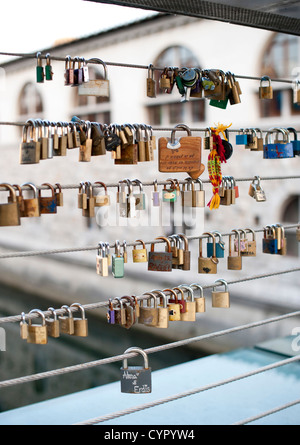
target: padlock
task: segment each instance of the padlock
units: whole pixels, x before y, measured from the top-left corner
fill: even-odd
[[[95,201],[96,199],[93,193],[93,187],[90,181],[88,181],[85,183],[86,189],[87,200],[87,204],[86,208],[83,208],[82,213],[82,214],[84,217],[88,217],[90,218],[95,216]]]
[[[204,142],[203,147],[204,145],[204,149],[211,150],[209,151],[213,150],[214,146],[214,141],[211,129],[210,127],[209,127],[205,129],[205,133]],[[208,132],[208,136],[207,134]]]
[[[30,311],[29,315],[35,313],[39,314],[42,319],[42,324],[33,324],[32,322],[32,318],[29,318],[28,325],[27,343],[35,344],[39,344],[43,345],[48,343],[48,336],[47,332],[46,319],[44,313],[38,309],[35,309]]]
[[[151,244],[151,250],[148,255],[148,270],[150,271],[154,271],[171,272],[172,270],[172,259],[171,244],[169,240],[165,237],[159,237],[155,239],[158,240],[164,240],[167,244],[167,252],[155,252],[154,249],[154,243]]]
[[[188,183],[187,187],[187,191],[185,191],[185,184],[183,184],[182,197],[182,205],[185,207],[194,207],[192,208],[200,207],[204,207],[205,205],[205,192],[203,189],[203,184],[201,180],[200,179],[192,180],[191,178],[187,178]],[[200,185],[200,189],[198,190],[195,189],[195,183],[197,183]]]
[[[272,254],[278,254],[278,240],[277,240],[275,228],[270,226],[266,226],[265,228],[264,226],[264,236],[262,242],[262,247],[263,253]]]
[[[169,312],[168,301],[167,297],[162,291],[158,290],[152,290],[151,293],[156,294],[158,295],[159,301],[158,306],[157,304],[158,314],[158,319],[156,327],[157,328],[167,329],[169,326]]]
[[[21,225],[20,215],[20,211],[15,189],[11,185],[3,182],[0,186],[6,189],[10,194],[7,203],[0,204],[0,226],[17,226]]]
[[[172,260],[172,269],[177,269],[179,268],[179,264],[182,265],[183,263],[183,249],[180,248],[180,244],[184,242],[183,241],[178,235],[170,235],[169,238],[171,244]],[[166,252],[168,248],[166,246]]]
[[[73,60],[72,66],[74,78],[73,82],[71,86],[74,87],[74,86],[78,86],[83,83],[83,76],[82,63],[79,57],[77,55]],[[76,62],[77,64],[77,69],[76,66]]]
[[[258,146],[258,139],[257,132],[255,128],[251,128],[249,129],[245,129],[248,130],[250,132],[252,137],[248,139],[248,140],[247,144],[245,148],[249,148],[252,151],[257,151],[259,147]]]
[[[136,347],[133,347],[126,350],[123,354],[132,353],[138,353],[143,357],[144,361],[144,366],[128,366],[128,361],[126,357],[123,361],[123,365],[120,369],[121,387],[121,393],[142,394],[151,393],[152,389],[151,374],[151,368],[149,367],[148,358],[147,354],[140,348]]]
[[[195,70],[198,76],[197,75],[197,79],[195,83],[191,88],[190,95],[190,97],[202,98],[203,94],[202,75],[202,70],[195,68]]]
[[[22,187],[26,186],[30,188],[31,189],[31,193],[33,193],[33,197],[29,198],[24,198],[23,203],[24,201],[24,209],[23,216],[26,217],[40,217],[39,193],[37,188],[34,184],[30,183],[25,183],[21,185],[23,186]]]
[[[179,288],[184,289],[185,289],[189,292],[189,296],[186,300],[186,312],[181,314],[181,321],[196,321],[196,303],[194,298],[194,294],[193,290],[190,286],[186,285],[180,285]]]
[[[145,306],[145,299],[142,299],[141,302],[139,311],[140,313],[138,321],[138,323],[148,326],[152,327],[157,326],[158,322],[158,314],[157,301],[156,297],[153,293],[149,292],[142,294],[144,295],[148,295],[147,302],[147,306]]]
[[[159,160],[159,171],[168,173],[175,172],[187,172],[192,179],[197,179],[203,172],[205,168],[201,162],[202,150],[202,138],[193,136],[189,127],[183,124],[177,124],[171,133],[171,138],[160,137],[159,142],[159,150],[158,154]],[[181,137],[180,139],[176,139],[176,131],[180,131],[179,130],[187,132],[187,137]]]
[[[127,247],[127,243],[126,240],[123,240],[122,246],[123,250],[122,255],[124,259],[124,260],[125,265],[128,261]]]
[[[174,290],[170,289],[165,289],[162,291],[163,293],[167,292],[173,295],[174,298],[172,299],[171,300],[175,302],[170,303],[170,298],[169,300],[168,298],[169,316],[169,321],[180,321],[181,319],[180,308],[181,310],[180,304],[178,300],[178,296],[176,292]]]
[[[146,208],[146,196],[144,192],[143,191],[143,186],[141,181],[137,179],[133,180],[132,183],[139,186],[139,191],[138,193],[134,193],[133,195],[135,199],[135,206],[136,210],[145,210]]]
[[[88,83],[90,79],[89,70],[87,64],[87,63],[84,57],[81,57],[80,59],[82,63],[83,82],[84,83]]]
[[[226,99],[226,77],[224,72],[220,70],[215,70],[214,75],[214,82],[215,86],[214,89],[204,89],[204,97],[214,99],[212,100],[221,101],[225,101]],[[213,70],[207,70],[204,72],[210,76],[211,75]]]
[[[67,146],[68,138],[67,136],[65,123],[61,122],[57,122],[55,128],[55,130],[53,142],[53,156],[66,156],[67,154]]]
[[[148,67],[148,75],[146,83],[146,91],[147,97],[154,98],[156,97],[156,82],[154,76],[154,69],[153,64],[150,64]]]
[[[232,204],[232,193],[231,184],[228,178],[224,177],[222,177],[222,181],[219,194],[220,194],[220,205],[228,206]]]
[[[234,252],[238,252],[239,248],[240,250],[240,255],[243,256],[247,256],[243,254],[247,254],[248,246],[248,240],[246,232],[244,229],[237,229],[237,230],[240,234],[240,248],[238,245],[238,240],[236,237],[234,240]]]
[[[219,261],[216,256],[216,241],[215,237],[212,233],[208,232],[205,232],[199,239],[199,247],[198,268],[198,273],[203,274],[216,274],[217,272],[217,265]],[[212,256],[208,257],[209,258],[204,258],[203,255],[202,236],[205,236],[203,235],[207,235],[213,239],[213,251]]]
[[[63,194],[61,185],[59,183],[55,183],[55,186],[54,191],[55,189],[56,203],[58,207],[64,206],[63,205]]]
[[[175,303],[180,305],[180,321],[181,319],[182,314],[186,313],[187,309],[187,303],[183,289],[179,287],[175,287],[171,290],[176,293],[176,291],[181,294],[181,298],[179,299],[178,300],[178,295],[177,293],[177,298],[169,298],[169,302],[170,304]]]
[[[108,258],[106,254],[106,251],[104,243],[99,243],[98,248],[98,252],[96,258],[96,270],[97,274],[103,277],[107,277],[108,275]]]
[[[83,182],[81,182],[79,187],[78,200],[78,208],[81,209],[87,209],[87,195],[86,184]]]
[[[167,187],[166,183],[162,192],[162,201],[165,202],[173,203],[177,201],[177,193],[176,186],[174,180],[170,179],[168,179],[167,182],[171,182],[171,186],[167,188]]]
[[[250,185],[249,190],[248,192],[249,196],[253,197],[257,202],[264,202],[267,200],[266,195],[264,191],[261,186],[261,181],[259,176],[255,176],[255,178]]]
[[[39,192],[39,196],[40,214],[56,214],[57,212],[57,201],[54,187],[49,183],[43,183],[42,186],[47,186],[50,190],[51,192],[51,196],[42,196],[42,190],[40,187]]]
[[[171,83],[170,78],[168,75],[168,71],[170,70],[166,67],[162,72],[160,76],[159,83],[159,88],[163,90],[167,90],[171,88]]]
[[[290,158],[294,157],[294,151],[292,142],[290,140],[289,132],[284,129],[280,128],[275,128],[267,132],[266,137],[266,142],[264,146],[264,156],[263,154],[264,159],[275,159]],[[277,139],[277,141],[271,142],[270,135],[275,132],[276,132],[278,136],[280,132],[283,136],[282,140]]]
[[[256,235],[254,230],[249,228],[246,228],[245,231],[251,233],[252,233],[252,240],[247,239],[247,250],[241,253],[242,256],[253,257],[257,256],[256,255]]]
[[[287,253],[287,240],[285,236],[285,232],[284,228],[281,224],[277,224],[273,226],[275,229],[276,235],[278,242],[278,254],[281,255],[285,256]]]
[[[95,185],[98,184],[102,187],[104,188],[104,195],[102,194],[97,194],[95,197],[95,207],[99,207],[108,206],[110,205],[110,196],[108,195],[107,186],[102,182],[99,181],[95,182]]]
[[[115,311],[113,306],[112,299],[109,299],[108,310],[106,315],[108,323],[111,324],[115,324]]]
[[[127,329],[129,329],[135,324],[137,320],[136,311],[136,306],[134,300],[134,298],[130,296],[124,296],[120,299],[121,301],[125,300],[124,306],[125,316],[125,323],[121,326]]]
[[[260,81],[259,92],[259,98],[262,99],[273,99],[273,89],[271,83],[271,79],[267,76],[263,76]],[[267,86],[266,84],[267,82]]]
[[[294,128],[290,127],[286,129],[288,132],[293,134],[294,138],[291,142],[293,146],[294,154],[296,156],[300,156],[300,140],[297,139],[297,132]]]
[[[16,199],[18,204],[19,209],[20,217],[23,217],[24,215],[24,199],[22,190],[21,186],[17,184],[13,184],[12,187],[19,193],[16,195]],[[13,195],[8,197],[8,202],[13,202],[14,198],[14,196]]]
[[[206,310],[206,300],[204,296],[204,294],[203,287],[196,283],[192,283],[190,286],[192,289],[195,288],[199,290],[200,290],[200,296],[198,297],[194,297],[194,298],[196,305],[196,313],[204,313]]]
[[[47,310],[52,312],[53,316],[51,319],[50,316],[46,317],[47,333],[48,337],[58,338],[60,335],[60,323],[58,319],[57,312],[54,308],[50,307]]]
[[[28,325],[26,321],[25,313],[23,312],[21,313],[20,330],[20,335],[21,339],[26,340],[28,335]]]
[[[37,139],[36,128],[36,124],[31,121],[32,123],[28,120],[24,126],[22,132],[22,141],[20,145],[20,164],[35,164],[40,162],[40,144]],[[28,139],[28,130],[30,131],[29,136],[30,139]]]
[[[91,122],[87,121],[86,122],[86,138],[84,142],[80,145],[79,152],[79,162],[89,162],[91,161],[93,141],[91,137]]]
[[[232,245],[232,240],[233,234],[229,234],[229,254],[227,260],[227,266],[228,270],[242,270],[242,258],[240,248],[240,234],[238,230],[235,229],[231,231],[235,233],[235,237],[237,237],[238,247],[238,252],[234,255],[233,256]]]
[[[44,122],[40,119],[36,119],[35,122],[37,126],[38,130],[37,129],[38,135],[38,140],[40,147],[40,160],[44,160],[48,158],[48,138],[46,134],[46,129],[47,127]]]
[[[119,297],[115,297],[117,298],[114,298],[112,304],[116,299],[117,305],[118,306],[114,306],[115,318],[115,324],[122,326],[125,326],[126,322],[126,311],[124,306],[124,302]]]
[[[112,275],[116,278],[123,278],[124,276],[124,258],[120,250],[120,242],[116,239],[115,246],[115,252],[112,256]]]
[[[225,254],[225,244],[222,238],[221,232],[215,231],[211,233],[215,234],[214,235],[219,237],[219,242],[215,241],[216,254],[216,258],[224,258]],[[213,255],[213,244],[215,244],[211,241],[211,237],[210,237],[207,242],[207,257],[212,257]]]
[[[239,84],[235,79],[234,75],[230,72],[226,72],[227,84],[228,82],[229,89],[228,96],[230,104],[232,105],[241,103],[240,94],[240,88]]]
[[[49,81],[53,80],[53,73],[51,63],[50,57],[50,53],[47,53],[45,57],[46,59],[45,74],[45,78],[48,82]]]
[[[124,185],[121,184],[122,193],[121,191],[119,194],[119,206],[120,216],[123,217],[128,218],[132,218],[136,217],[136,202],[135,198],[133,194],[133,189],[132,182],[128,179],[127,179],[122,183],[127,183],[128,193],[127,191],[127,195],[125,191]]]
[[[65,58],[65,63],[64,80],[64,85],[67,86],[72,84],[73,82],[73,78],[72,80],[70,71],[71,65],[71,56],[69,55],[68,54]]]
[[[300,223],[298,223],[298,227],[296,229],[296,238],[299,243],[300,241]]]
[[[133,262],[136,263],[141,263],[146,262],[148,261],[148,257],[147,250],[145,244],[142,240],[138,240],[134,241],[137,243],[141,243],[142,245],[142,249],[137,249],[136,243],[134,246],[132,253]]]
[[[225,285],[225,291],[216,291],[217,286],[214,286],[212,293],[212,307],[215,308],[223,308],[225,309],[230,308],[230,295],[228,289],[228,285],[226,281],[222,279],[220,279],[214,282],[216,283],[214,284],[221,283]]]
[[[88,335],[88,321],[85,315],[85,311],[83,306],[79,303],[74,303],[72,304],[71,304],[70,308],[76,307],[81,313],[81,318],[75,317],[73,317],[74,323],[74,335],[76,336],[83,337],[87,337]]]
[[[263,151],[264,149],[264,143],[262,130],[260,128],[256,128],[253,130],[255,130],[257,138],[257,147],[258,145],[257,151]]]
[[[64,334],[73,335],[74,333],[74,320],[72,312],[69,306],[65,305],[64,304],[61,308],[62,310],[63,308],[66,313],[67,311],[67,315],[59,315],[58,320],[59,318],[60,328],[60,332]]]
[[[44,69],[42,65],[42,61],[41,52],[37,52],[36,56],[37,60],[36,73],[36,82],[39,83],[43,83],[44,81],[44,77],[45,77],[44,73]]]
[[[179,262],[179,268],[183,270],[188,271],[190,270],[191,258],[191,253],[189,250],[189,245],[187,237],[183,234],[178,234],[179,239],[182,239],[184,243],[184,247],[182,255],[183,257],[183,261],[181,265]]]
[[[158,187],[157,180],[155,180],[153,184],[154,184],[154,191],[152,193],[152,205],[155,207],[160,207],[160,192],[158,191]]]
[[[134,127],[136,131],[136,140],[138,148],[138,162],[146,162],[146,142],[142,132],[143,132],[143,128],[142,126],[138,124],[134,124]]]
[[[90,79],[79,85],[78,90],[78,95],[91,96],[102,97],[109,98],[110,94],[110,87],[108,77],[108,73],[107,66],[101,59],[97,58],[94,58],[87,60],[87,63],[91,63],[91,62],[99,64],[103,66],[104,71],[104,75],[103,79],[96,79],[94,80]]]

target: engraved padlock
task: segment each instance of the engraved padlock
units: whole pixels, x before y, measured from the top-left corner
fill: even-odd
[[[155,252],[154,249],[154,245],[152,242],[151,246],[151,250],[148,255],[148,269],[149,271],[153,271],[172,272],[172,259],[171,244],[169,240],[165,237],[158,237],[157,240],[162,239],[160,240],[164,240],[167,244],[167,252]]]
[[[102,194],[97,194],[95,198],[95,207],[109,206],[110,204],[110,196],[108,195],[107,186],[102,182],[98,181],[94,183],[97,184],[98,184],[104,188],[104,195]]]
[[[151,376],[151,368],[149,367],[148,356],[141,348],[133,347],[126,350],[123,354],[132,353],[138,353],[143,357],[144,361],[144,366],[128,366],[128,361],[126,357],[123,361],[123,365],[120,369],[121,387],[121,392],[129,394],[142,394],[151,393],[152,389]]]

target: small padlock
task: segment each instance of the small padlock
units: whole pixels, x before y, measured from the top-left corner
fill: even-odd
[[[109,299],[109,301],[108,310],[106,315],[108,323],[111,324],[115,324],[115,311],[113,306],[112,299]]]
[[[264,226],[264,236],[262,242],[262,249],[263,253],[272,254],[278,254],[278,240],[277,240],[275,228],[270,226],[266,226],[265,228]]]
[[[219,237],[219,241],[217,242],[218,241],[215,242],[216,252],[216,257],[219,258],[224,258],[225,254],[225,244],[222,238],[222,236],[220,232],[216,231],[215,231],[211,233]],[[213,255],[213,241],[212,243],[210,238],[209,237],[207,244],[207,257],[212,257]]]
[[[256,255],[256,235],[254,230],[249,228],[246,228],[245,231],[251,233],[252,233],[252,240],[247,239],[247,250],[241,253],[242,256],[253,257],[257,256]]]
[[[19,203],[18,203],[15,189],[9,184],[3,182],[0,186],[4,188],[9,191],[10,195],[8,199],[7,203],[0,204],[0,226],[17,226],[21,225]]]
[[[83,208],[82,213],[82,214],[84,217],[88,217],[90,218],[95,216],[95,199],[96,199],[93,193],[93,187],[90,181],[88,181],[85,183],[86,189],[85,187],[86,199],[87,199],[86,204],[86,208]],[[83,200],[85,199],[83,196]]]
[[[88,321],[85,315],[85,311],[83,306],[79,303],[74,303],[69,307],[76,307],[81,313],[81,318],[73,317],[74,323],[74,335],[76,336],[83,337],[87,337],[88,335]]]
[[[171,244],[169,240],[165,237],[159,237],[155,239],[158,240],[160,239],[163,240],[167,243],[167,252],[155,252],[154,249],[154,245],[152,242],[151,246],[151,250],[148,255],[148,269],[149,271],[153,271],[172,272],[172,257]]]
[[[199,297],[195,297],[194,299],[196,303],[196,313],[204,313],[206,310],[206,300],[204,296],[204,294],[203,287],[196,283],[194,283],[189,286],[193,289],[194,288],[201,290],[200,291],[200,295]]]
[[[108,276],[108,258],[106,254],[106,249],[104,243],[99,243],[98,248],[98,253],[96,257],[96,270],[97,274],[101,276],[106,277]]]
[[[159,207],[160,205],[160,192],[158,191],[158,187],[157,180],[155,180],[153,184],[154,184],[154,191],[152,193],[152,205],[155,207]]]
[[[137,247],[135,244],[132,252],[133,262],[136,263],[141,263],[146,262],[148,261],[148,257],[147,250],[145,244],[142,240],[136,240],[136,243],[139,243],[138,242],[142,244],[142,249],[137,249]]]
[[[45,78],[48,82],[49,81],[53,80],[53,73],[51,63],[50,57],[50,53],[47,53],[45,57],[46,59],[45,74]]]
[[[65,63],[64,80],[64,85],[67,86],[72,84],[73,82],[73,75],[72,77],[70,70],[71,72],[71,56],[69,55],[68,54],[65,58]]]
[[[260,81],[259,92],[259,98],[262,99],[273,99],[273,89],[271,83],[271,79],[267,76],[263,76]],[[268,83],[267,84],[267,85],[264,84]]]
[[[124,306],[124,302],[119,297],[115,297],[117,298],[114,298],[112,304],[116,299],[117,303],[117,306],[114,307],[115,315],[115,324],[117,324],[121,326],[125,326],[126,324],[126,311]]]
[[[26,340],[28,335],[28,324],[26,323],[26,319],[25,314],[23,311],[21,314],[20,331],[20,335],[21,339]]]
[[[216,286],[214,286],[212,293],[212,307],[215,308],[223,308],[225,309],[230,308],[230,297],[228,289],[228,285],[226,281],[222,279],[220,279],[214,282],[217,283],[221,283],[225,285],[225,291],[216,291]]]
[[[191,258],[191,253],[189,250],[189,245],[187,237],[183,234],[178,234],[179,239],[182,239],[184,243],[184,248],[182,254],[182,264],[179,264],[179,268],[183,270],[188,271],[190,270]]]
[[[143,357],[144,361],[144,366],[128,366],[128,361],[126,357],[123,361],[123,365],[120,369],[121,385],[121,393],[142,394],[151,393],[152,389],[151,374],[151,368],[149,367],[148,358],[147,354],[140,348],[136,347],[133,347],[126,350],[123,354],[132,353],[138,353]]]
[[[275,227],[276,236],[278,241],[278,254],[281,255],[285,256],[287,253],[287,239],[285,236],[285,232],[284,228],[281,224],[277,224],[273,227]]]
[[[21,187],[25,186],[29,187],[31,189],[31,193],[33,193],[33,197],[29,198],[24,198],[23,203],[24,201],[24,209],[23,216],[26,217],[40,217],[39,193],[37,188],[34,184],[30,183],[25,183],[21,185],[23,186]]]
[[[22,141],[20,145],[20,164],[35,164],[40,162],[40,144],[37,139],[36,134],[36,124],[31,122],[27,121],[23,128],[23,133]],[[30,139],[28,139],[28,130],[30,131],[29,136]]]
[[[58,338],[60,335],[60,323],[58,319],[57,312],[54,308],[50,307],[47,310],[52,312],[53,316],[52,318],[48,317],[46,318],[47,332],[47,333],[49,337]]]
[[[59,315],[58,320],[59,318],[60,328],[60,332],[64,334],[73,335],[74,333],[74,320],[72,312],[69,306],[65,305],[64,305],[60,308],[63,309],[69,314],[65,316],[63,315]]]
[[[147,96],[151,98],[155,98],[156,96],[156,82],[154,78],[154,68],[152,64],[151,63],[148,67],[148,75],[146,84],[146,88]]]
[[[209,151],[213,150],[214,146],[214,141],[211,129],[209,126],[205,131],[204,144],[204,149],[211,150]],[[208,132],[208,136],[207,134]]]
[[[98,181],[94,183],[96,184],[94,185],[98,184],[102,187],[104,188],[104,195],[100,194],[97,194],[95,198],[95,207],[96,207],[110,206],[110,196],[108,195],[107,186],[102,182]]]
[[[172,290],[176,293],[177,290],[181,295],[181,299],[179,300],[177,294],[177,298],[173,299],[170,298],[169,301],[170,304],[179,302],[178,303],[180,306],[180,321],[181,319],[182,314],[186,313],[187,309],[187,304],[184,293],[183,289],[179,287],[174,287]]]
[[[140,180],[136,179],[132,181],[133,184],[137,184],[139,187],[139,193],[134,193],[133,195],[135,199],[135,206],[136,210],[145,210],[146,208],[146,196],[143,190],[142,182]]]
[[[47,332],[46,319],[44,313],[38,309],[35,309],[30,311],[29,315],[34,313],[38,313],[42,319],[42,324],[32,324],[32,319],[30,318],[29,317],[28,328],[27,343],[39,344],[43,345],[48,343],[48,336]]]
[[[203,255],[202,236],[199,239],[199,247],[198,268],[198,273],[203,274],[216,274],[217,272],[217,266],[219,262],[219,261],[216,256],[216,241],[215,237],[212,233],[208,232],[204,232],[203,235],[207,235],[213,238],[213,251],[212,256],[208,258],[204,258]]]
[[[124,276],[124,258],[120,250],[120,242],[116,239],[115,246],[115,254],[112,255],[112,275],[116,278],[123,278]]]
[[[177,201],[177,195],[176,186],[174,180],[168,179],[167,182],[171,182],[171,185],[168,189],[166,183],[162,192],[162,198],[163,202],[166,202],[173,203]]]
[[[61,185],[59,183],[55,183],[55,189],[56,203],[58,207],[64,206],[63,205],[63,194]]]
[[[229,236],[229,254],[227,260],[227,268],[230,270],[242,270],[242,259],[240,247],[240,234],[238,230],[235,229],[231,231],[236,233],[235,237],[237,237],[238,247],[238,252],[234,255],[233,256],[232,245],[232,239],[233,235],[231,233]]]
[[[136,310],[136,306],[134,300],[134,298],[130,296],[124,296],[119,300],[127,300],[124,305],[125,315],[125,322],[122,326],[127,329],[131,328],[136,322],[137,321]]]
[[[189,296],[187,300],[186,301],[186,312],[181,314],[181,321],[196,321],[196,303],[194,298],[194,294],[193,290],[190,286],[186,285],[180,285],[179,288],[185,289],[189,291]]]
[[[44,73],[44,69],[42,65],[42,61],[41,52],[38,52],[36,55],[37,60],[36,73],[36,82],[39,83],[43,83],[44,81],[44,77],[45,77]]]

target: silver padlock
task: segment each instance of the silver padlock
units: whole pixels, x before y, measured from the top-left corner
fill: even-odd
[[[147,354],[140,348],[136,347],[133,347],[126,350],[124,354],[129,353],[135,352],[141,355],[144,359],[144,366],[128,366],[127,358],[123,360],[123,365],[120,369],[121,392],[129,394],[140,394],[151,393],[152,389],[151,378],[151,368],[149,367],[148,358]]]

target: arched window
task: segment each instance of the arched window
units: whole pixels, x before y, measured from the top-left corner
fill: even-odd
[[[300,37],[279,33],[274,35],[268,44],[262,56],[261,69],[261,76],[265,75],[274,78],[292,79],[298,77],[299,79],[300,71]],[[285,95],[289,95],[290,111],[292,115],[300,113],[300,106],[293,103],[293,91],[286,84],[273,83],[273,100],[260,100],[260,107],[261,117],[280,117],[282,113]]]
[[[74,87],[74,95],[73,100],[75,109],[74,112],[77,116],[84,120],[103,123],[104,124],[110,124],[110,98],[104,97],[88,96],[84,96],[78,95],[78,89]],[[103,68],[98,67],[94,66],[89,66],[89,74],[90,80],[100,80],[104,79],[104,75]]]
[[[285,204],[283,208],[282,217],[282,222],[285,224],[297,224],[300,220],[300,195],[293,195],[287,199]],[[297,243],[295,230],[288,230],[285,234],[287,239],[288,255],[297,257],[300,256],[300,243]]]
[[[43,112],[43,104],[41,95],[38,90],[34,83],[29,82],[24,85],[21,91],[19,98],[19,115],[25,118],[30,117],[32,118],[39,114]]]
[[[201,122],[205,120],[205,100],[193,99],[185,103],[180,102],[181,97],[176,86],[174,86],[172,94],[166,94],[160,90],[159,85],[160,72],[156,71],[154,73],[154,77],[156,81],[156,90],[157,98],[153,101],[153,105],[149,101],[148,110],[149,121],[151,125],[162,125],[175,124],[181,122]],[[169,47],[160,53],[153,63],[154,66],[164,67],[193,68],[200,68],[199,62],[193,53],[188,48],[178,45]]]

